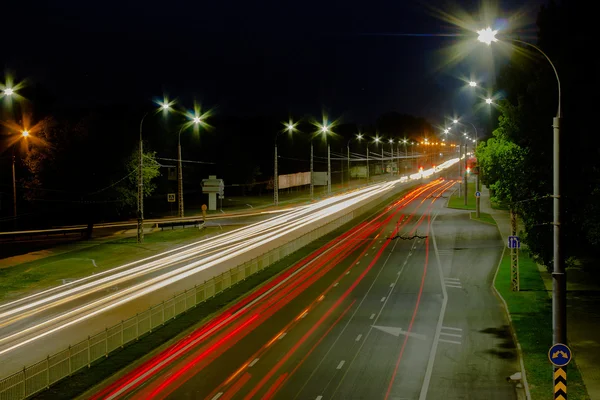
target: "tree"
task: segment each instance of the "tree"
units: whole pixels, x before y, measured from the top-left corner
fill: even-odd
[[[138,190],[139,151],[137,148],[126,161],[125,166],[127,174],[116,187],[118,195],[118,203],[122,209],[135,209],[137,204]],[[157,186],[152,180],[160,175],[160,165],[156,160],[156,152],[152,151],[144,151],[143,156],[143,191],[144,197],[149,197],[155,190]]]

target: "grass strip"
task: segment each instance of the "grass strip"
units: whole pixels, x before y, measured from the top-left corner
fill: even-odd
[[[545,400],[551,398],[553,393],[553,369],[548,359],[548,352],[552,344],[552,303],[536,264],[526,250],[519,253],[520,292],[511,291],[510,252],[506,252],[501,262],[495,282],[495,286],[507,303],[517,337],[522,349],[524,363],[532,400]],[[568,396],[570,400],[589,400],[588,394],[574,359],[567,367]]]
[[[464,193],[461,192],[461,194],[459,197],[459,192],[457,189],[450,197],[448,203],[448,208],[460,209],[471,210],[475,210],[476,206],[475,187],[475,183],[470,181],[467,185],[468,188],[467,193],[467,205],[464,204]]]

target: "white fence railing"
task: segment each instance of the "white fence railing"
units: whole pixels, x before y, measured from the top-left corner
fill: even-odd
[[[253,274],[269,266],[363,214],[375,205],[368,203],[283,245],[212,278],[152,307],[147,310],[104,330],[37,363],[23,368],[23,370],[0,380],[0,400],[21,400],[40,392],[60,380],[67,377],[101,359],[109,356],[111,352],[122,347],[159,327],[180,314],[212,297]]]

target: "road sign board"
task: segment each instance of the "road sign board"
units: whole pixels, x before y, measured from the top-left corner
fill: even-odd
[[[517,236],[509,236],[508,239],[508,248],[514,249],[520,249],[520,238]]]
[[[481,192],[480,191],[476,191],[475,193],[475,197],[479,198],[481,196]]]
[[[571,357],[572,353],[568,346],[558,343],[552,346],[549,351],[548,354],[549,359],[552,364],[558,367],[563,367],[567,365],[571,361]]]
[[[176,194],[174,193],[169,193],[168,196],[168,202],[175,202],[176,200]]]

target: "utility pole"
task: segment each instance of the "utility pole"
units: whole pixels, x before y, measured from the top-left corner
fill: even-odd
[[[465,140],[464,152],[465,156],[465,163],[464,168],[465,166],[464,177],[464,205],[466,206],[468,202],[468,198],[467,175],[467,162],[468,158],[467,153],[467,144]]]
[[[143,243],[144,239],[143,224],[144,215],[143,208],[143,151],[142,130],[143,122],[148,113],[146,113],[142,118],[140,123],[139,142],[139,155],[138,178],[138,183],[137,216],[137,243]]]
[[[178,210],[178,214],[180,218],[184,218],[184,206],[183,189],[182,166],[182,159],[181,144],[179,140],[178,147]]]
[[[477,165],[476,168],[476,191],[480,193],[480,172],[479,165]],[[480,196],[476,196],[476,218],[480,218]]]
[[[314,191],[313,162],[313,154],[314,156],[313,148],[313,144],[311,139],[311,144],[310,151],[311,149],[310,162],[310,193],[311,201],[314,197]]]
[[[350,169],[350,150],[349,143],[348,141],[347,150],[347,161],[348,179],[348,187],[350,187],[350,180],[351,176]]]
[[[277,207],[278,203],[278,192],[279,188],[278,181],[278,162],[277,147],[277,143],[275,143],[274,150],[274,202]]]
[[[369,151],[368,144],[367,142],[366,157],[366,161],[367,179],[367,183],[369,183],[370,179],[369,162]]]
[[[331,169],[330,150],[330,146],[327,140],[327,147],[328,155],[327,153],[328,167],[328,179],[327,188],[328,194],[331,194]]]
[[[14,150],[13,149],[12,162],[12,172],[13,194],[13,209],[14,225],[16,229],[17,223],[17,204],[16,183],[15,161],[15,159]]]
[[[461,167],[461,165],[462,147],[459,142],[458,146],[459,152],[458,168],[458,172],[459,180],[462,176]],[[459,183],[459,198],[462,194],[461,195],[462,190],[462,184]]]

